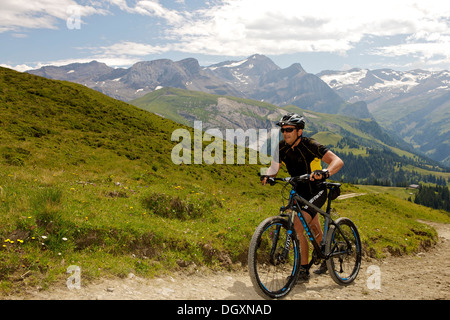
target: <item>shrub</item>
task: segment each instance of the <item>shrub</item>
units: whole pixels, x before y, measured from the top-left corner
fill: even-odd
[[[194,219],[204,217],[206,213],[209,213],[214,205],[214,200],[202,199],[198,197],[194,197],[183,199],[177,196],[172,196],[162,193],[155,192],[147,196],[142,200],[143,206],[151,211],[155,214],[164,217],[182,219],[180,220]]]
[[[38,226],[48,229],[52,229],[60,224],[61,214],[62,197],[63,193],[60,189],[52,188],[45,188],[37,193],[32,205],[34,210],[35,215]]]
[[[5,147],[0,150],[0,153],[2,153],[2,157],[5,159],[7,164],[14,166],[24,166],[25,162],[25,160],[29,158],[31,154],[29,151],[22,148],[15,148]]]

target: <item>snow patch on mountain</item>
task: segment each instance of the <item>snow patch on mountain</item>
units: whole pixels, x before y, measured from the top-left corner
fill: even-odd
[[[353,69],[349,71],[339,72],[335,72],[321,76],[320,78],[325,82],[332,88],[336,88],[341,87],[345,85],[349,85],[356,84],[362,79],[366,77],[368,70],[364,69]]]
[[[232,68],[237,67],[247,62],[249,60],[247,59],[243,59],[245,60],[230,63],[226,65],[224,65],[208,67],[208,69],[213,71],[217,69],[218,68]],[[250,66],[253,67],[253,65]]]
[[[428,90],[439,91],[449,89],[450,75],[449,71],[443,71],[437,72],[420,70],[404,71],[398,71],[387,69],[374,70],[360,69],[352,69],[347,71],[327,71],[321,72],[318,76],[333,89],[344,94],[343,98],[351,100],[357,97],[361,100],[367,99],[365,94],[371,92],[384,92],[389,91],[394,94],[397,93],[406,93],[420,86],[431,85]],[[353,92],[352,96],[348,95],[351,90]],[[430,83],[435,81],[435,85]]]

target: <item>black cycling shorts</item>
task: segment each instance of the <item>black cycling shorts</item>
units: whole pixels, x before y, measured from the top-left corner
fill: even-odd
[[[320,208],[324,205],[327,199],[327,190],[328,189],[325,188],[317,190],[317,192],[304,198],[317,207]],[[307,206],[302,206],[302,210],[307,212],[311,217],[312,219],[316,216],[317,212]]]

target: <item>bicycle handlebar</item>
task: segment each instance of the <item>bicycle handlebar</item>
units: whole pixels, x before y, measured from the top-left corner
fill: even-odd
[[[278,180],[279,181],[288,182],[292,184],[294,184],[298,182],[305,182],[310,180],[310,175],[308,174],[303,174],[305,175],[298,176],[281,178],[273,177],[267,177],[267,183],[268,183],[272,186],[276,184]],[[262,175],[261,180],[265,178],[265,176],[263,176]]]

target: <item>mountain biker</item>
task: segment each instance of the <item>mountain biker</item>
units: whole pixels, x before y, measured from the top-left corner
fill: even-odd
[[[281,163],[285,163],[290,176],[299,176],[305,174],[310,174],[310,182],[299,184],[296,188],[296,192],[314,205],[320,208],[326,202],[327,196],[326,188],[320,186],[319,182],[338,172],[342,167],[344,163],[339,157],[327,148],[311,138],[303,137],[303,130],[305,126],[305,121],[303,117],[295,113],[289,113],[280,119],[277,123],[281,128],[284,140],[280,141],[279,146],[275,153],[270,167],[265,176],[261,177],[262,184],[265,185],[268,177],[275,177],[281,167]],[[307,267],[309,259],[309,246],[305,235],[303,226],[298,216],[295,216],[294,223],[294,227],[299,238],[301,251],[301,266],[299,278],[300,282],[309,280],[309,271]],[[305,219],[310,226],[318,243],[322,242],[323,234],[320,225],[319,216],[311,209],[304,206],[302,209]],[[325,260],[315,272],[317,274],[322,274],[326,272]],[[328,165],[327,169],[322,170],[320,159]]]

